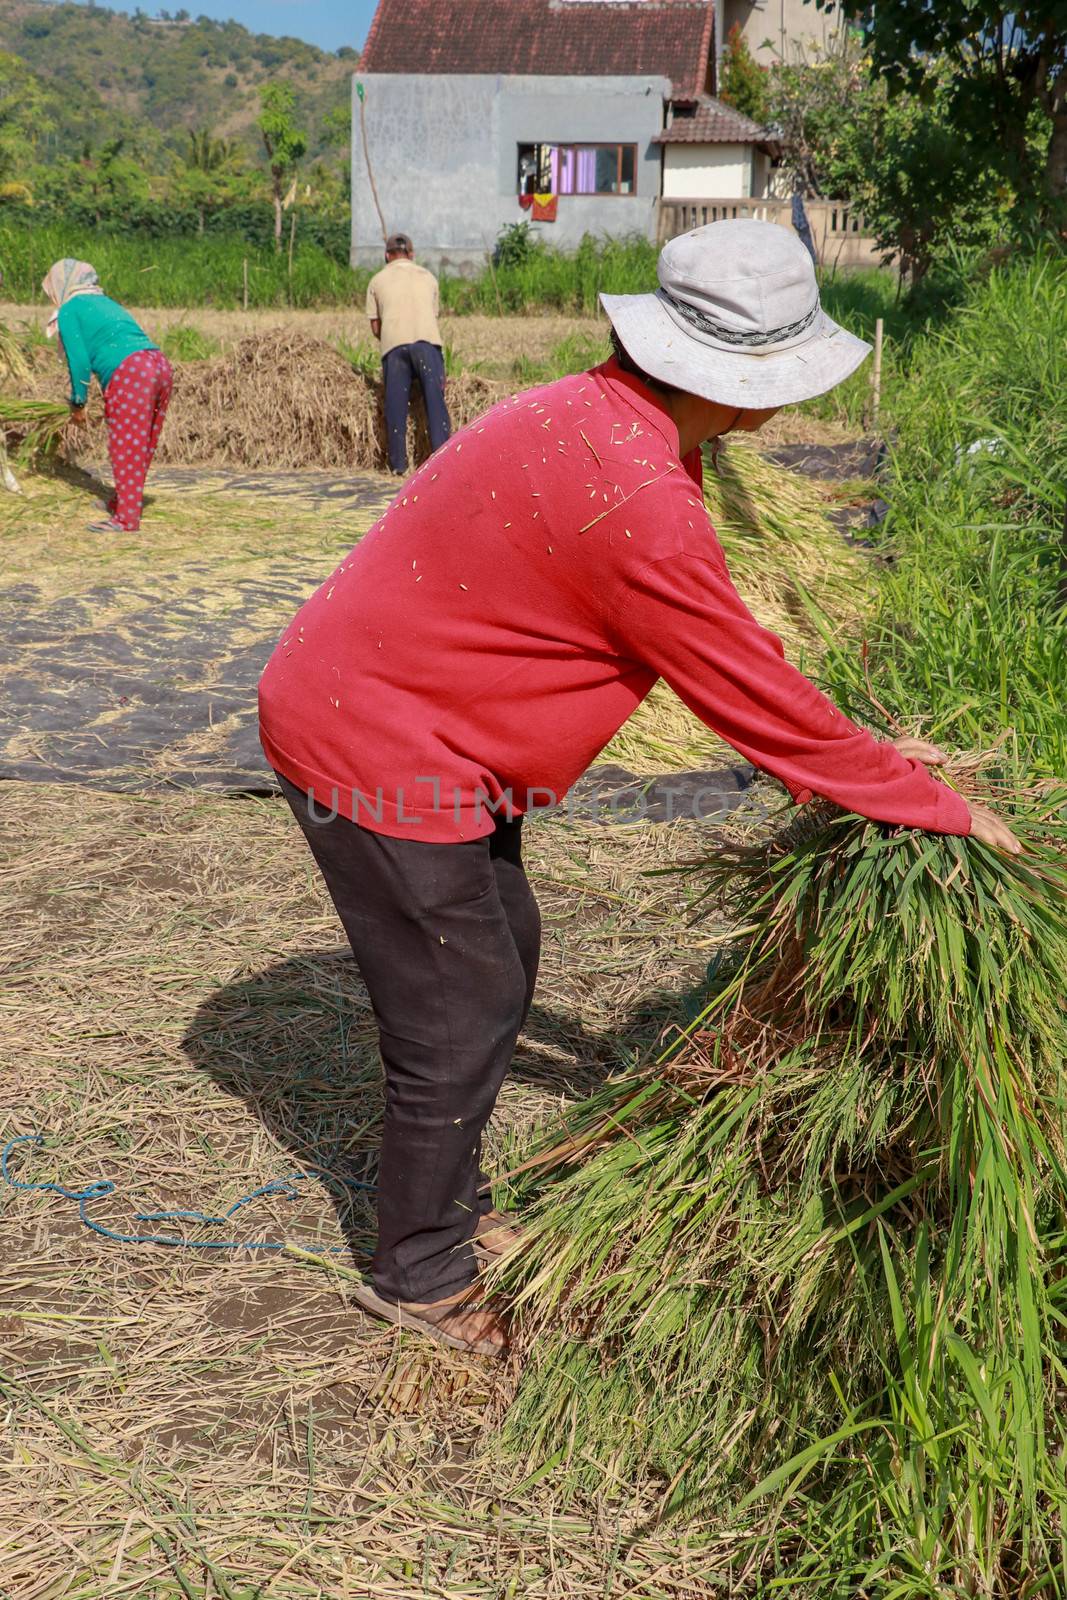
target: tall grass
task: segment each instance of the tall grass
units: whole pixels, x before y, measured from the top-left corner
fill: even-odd
[[[573,252],[542,245],[529,251],[523,259],[503,263],[490,272],[488,268],[473,279],[451,279],[442,285],[442,301],[451,311],[475,311],[492,314],[500,310],[511,313],[542,309],[586,315],[597,313],[600,293],[637,293],[656,288],[657,246],[640,234],[620,239],[586,236]]]
[[[253,309],[362,306],[370,270],[352,269],[315,243],[300,238],[299,219],[290,280],[287,247],[281,254],[256,246],[240,235],[208,234],[202,237],[176,238],[77,228],[68,223],[0,221],[0,268],[4,275],[3,296],[27,304],[40,298],[40,281],[51,262],[68,254],[92,261],[111,293],[124,302],[140,306],[236,309],[243,304],[245,261],[249,270],[249,306]],[[565,251],[540,243],[468,278],[441,278],[441,307],[450,314],[520,314],[550,311],[582,316],[598,315],[600,293],[640,293],[655,289],[657,247],[641,235],[620,239],[586,237],[575,250]],[[893,274],[875,270],[823,278],[823,299],[829,312],[856,332],[870,338],[877,315],[886,319],[888,337],[886,375],[891,385],[897,357],[920,328],[943,313],[959,277],[927,285],[922,299],[901,301]],[[826,413],[859,418],[867,401],[867,377],[863,374],[822,404]],[[558,370],[575,370],[574,353]],[[537,373],[529,381],[539,381],[549,374]]]
[[[975,747],[1009,736],[1007,749],[1028,769],[1055,778],[1067,774],[1067,653],[1064,649],[1067,495],[1067,340],[1067,258],[1049,254],[1015,270],[995,272],[974,291],[949,324],[918,342],[893,402],[894,443],[887,496],[892,510],[880,534],[886,567],[879,620],[870,638],[868,669],[882,698],[908,723],[922,721],[932,736]],[[832,691],[862,707],[867,686],[854,649],[832,649],[825,668]]]
[[[27,304],[40,299],[40,281],[53,261],[69,255],[92,261],[109,293],[124,303],[148,307],[214,307],[234,310],[243,304],[244,261],[249,263],[249,307],[256,309],[279,307],[309,308],[361,304],[368,273],[356,273],[315,244],[301,242],[297,233],[290,281],[287,249],[280,253],[256,248],[240,237],[166,238],[78,230],[67,224],[48,223],[32,228],[0,223],[0,268],[4,275],[3,295]]]
[[[4,294],[24,303],[38,298],[40,281],[51,262],[68,254],[91,260],[115,297],[136,305],[237,308],[243,301],[243,262],[249,265],[249,305],[254,308],[331,306],[361,303],[370,271],[349,268],[316,244],[300,240],[298,220],[290,285],[287,247],[280,255],[236,235],[172,238],[79,229],[52,221],[29,229],[18,223],[0,223],[0,266],[4,273]],[[643,237],[619,240],[586,238],[574,252],[546,248],[532,250],[524,260],[492,269],[488,264],[473,278],[442,278],[441,305],[451,313],[477,312],[487,314],[550,310],[592,315],[597,309],[599,292],[639,292],[655,285],[656,248]]]
[[[768,846],[714,855],[700,867],[711,893],[732,895],[740,933],[703,1015],[656,1063],[616,1080],[567,1115],[566,1138],[549,1144],[530,1180],[532,1244],[506,1271],[526,1328],[528,1366],[505,1433],[513,1449],[573,1486],[654,1491],[667,1511],[716,1512],[724,1585],[730,1593],[810,1595],[825,1600],[1067,1595],[1064,1245],[1067,1241],[1063,995],[1067,955],[1064,800],[1047,783],[1062,757],[1064,688],[1060,476],[1067,417],[1062,345],[1067,262],[1046,257],[977,284],[950,326],[921,340],[893,402],[899,436],[882,595],[866,666],[856,645],[837,641],[829,665],[833,688],[877,716],[872,695],[910,724],[923,719],[944,740],[995,745],[988,758],[958,760],[952,781],[1011,810],[1027,850],[1014,861],[973,842],[932,837],[819,811],[801,816]],[[1003,440],[1000,452],[956,459],[976,432]]]

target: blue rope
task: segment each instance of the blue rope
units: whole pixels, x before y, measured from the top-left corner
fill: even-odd
[[[70,1189],[54,1182],[26,1182],[13,1177],[9,1169],[9,1155],[17,1145],[29,1143],[38,1148],[45,1142],[45,1135],[39,1132],[10,1139],[0,1154],[0,1174],[10,1187],[24,1191],[46,1191],[77,1202],[80,1220],[88,1229],[113,1241],[128,1244],[150,1243],[174,1247],[211,1250],[240,1249],[277,1251],[286,1249],[285,1242],[228,1240],[202,1242],[160,1234],[123,1235],[93,1220],[86,1211],[91,1201],[116,1193],[119,1186],[107,1178],[98,1179],[82,1189]],[[298,1183],[314,1178],[321,1178],[342,1188],[362,1192],[375,1192],[375,1185],[331,1174],[298,1172],[271,1181],[241,1197],[219,1217],[194,1210],[175,1210],[140,1213],[135,1218],[140,1224],[172,1220],[193,1220],[208,1226],[222,1226],[241,1208],[266,1195],[279,1195],[291,1200],[299,1196]],[[327,1253],[348,1254],[344,1247],[331,1247]]]

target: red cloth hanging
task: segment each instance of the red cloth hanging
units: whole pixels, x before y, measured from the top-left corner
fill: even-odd
[[[533,199],[532,220],[553,223],[557,220],[558,204],[558,196],[554,194],[534,194]]]

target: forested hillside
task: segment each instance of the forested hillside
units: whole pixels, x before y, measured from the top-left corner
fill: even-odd
[[[315,156],[329,143],[328,115],[347,104],[349,78],[358,58],[353,48],[332,55],[300,40],[252,33],[237,23],[191,18],[185,10],[129,16],[92,5],[25,0],[5,0],[0,10],[0,50],[26,65],[33,82],[9,65],[6,74],[0,69],[0,141],[12,96],[5,79],[18,78],[21,97],[36,96],[41,110],[35,158],[46,164],[123,137],[127,150],[152,164],[169,150],[184,149],[190,130],[206,128],[251,150],[258,146],[259,88],[268,81],[284,80],[294,91],[297,118],[308,133],[309,152]]]

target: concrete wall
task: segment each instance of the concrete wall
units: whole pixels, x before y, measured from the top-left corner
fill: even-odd
[[[663,198],[738,198],[751,196],[753,192],[754,147],[746,144],[693,144],[677,143],[664,146]]]
[[[837,5],[828,11],[816,10],[815,5],[801,0],[724,0],[716,9],[716,43],[720,54],[731,28],[738,23],[755,58],[763,64],[769,64],[778,59],[795,60],[801,49],[808,58],[826,51],[832,34],[841,29],[842,21]],[[767,40],[771,41],[771,48],[764,47]]]
[[[477,271],[503,225],[530,217],[517,203],[517,159],[519,143],[621,142],[637,145],[636,193],[631,196],[560,196],[557,223],[535,225],[537,233],[553,244],[572,249],[585,233],[619,235],[636,232],[655,238],[661,163],[660,147],[650,142],[662,127],[669,81],[658,77],[555,77],[539,76],[360,74],[365,91],[366,141],[387,229],[410,234],[419,259],[436,271]],[[352,264],[377,266],[382,258],[382,235],[368,177],[360,115],[354,79],[352,161]]]

